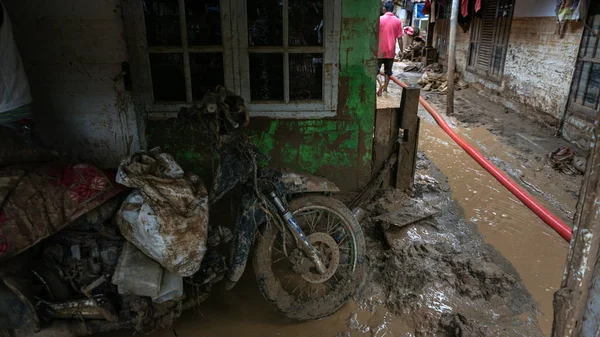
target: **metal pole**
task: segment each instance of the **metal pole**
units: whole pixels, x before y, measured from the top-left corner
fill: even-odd
[[[451,116],[454,112],[454,80],[456,64],[455,54],[456,48],[456,41],[457,27],[458,13],[460,2],[460,0],[453,0],[452,3],[451,16],[449,38],[448,50],[447,93],[447,108],[446,113]]]

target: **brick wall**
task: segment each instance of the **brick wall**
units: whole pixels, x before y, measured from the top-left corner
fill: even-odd
[[[525,114],[532,115],[547,122],[555,123],[562,117],[570,90],[570,84],[577,57],[583,26],[580,22],[569,22],[562,37],[556,33],[556,19],[552,17],[515,17],[512,22],[503,76],[500,81],[495,81],[466,70],[469,48],[470,34],[458,29],[456,54],[458,70],[465,80],[473,84],[475,88],[493,93],[487,96],[509,108]],[[592,126],[591,122],[578,119],[572,116],[567,119],[569,134],[565,135],[583,144],[588,130]]]
[[[520,103],[527,104],[556,118],[561,118],[570,90],[570,83],[577,56],[583,26],[579,23],[570,23],[567,27],[563,38],[556,33],[556,21],[554,17],[537,17],[535,18],[514,18],[512,24],[502,86],[507,97],[515,100]]]

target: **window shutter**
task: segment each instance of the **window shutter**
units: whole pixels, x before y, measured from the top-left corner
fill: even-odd
[[[484,76],[495,79],[500,79],[502,76],[510,32],[514,0],[487,0],[482,9],[481,17],[474,17],[472,22],[471,31],[471,36],[468,59],[468,69]]]
[[[483,16],[481,23],[481,32],[476,69],[482,73],[487,74],[490,68],[493,48],[494,37],[499,1],[497,0],[488,0],[485,4]]]

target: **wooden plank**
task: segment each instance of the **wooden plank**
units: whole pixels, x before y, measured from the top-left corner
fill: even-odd
[[[283,90],[283,98],[285,103],[290,103],[290,83],[289,54],[287,51],[283,53]],[[283,46],[284,50],[287,50],[289,42],[289,5],[288,0],[282,0],[283,6]]]
[[[190,63],[190,58],[188,50],[188,45],[187,26],[185,4],[185,0],[179,0],[180,31],[182,46],[184,51],[183,55],[184,71],[186,91],[186,99],[187,103],[192,103],[193,99],[192,92],[192,85]]]
[[[586,172],[583,182],[574,223],[574,229],[567,260],[561,288],[555,293],[554,302],[554,312],[553,337],[597,336],[600,329],[600,175],[600,113],[596,118],[595,129],[590,151],[588,157]]]
[[[398,117],[399,125],[400,129],[399,133],[400,143],[398,147],[398,158],[395,187],[401,190],[408,191],[412,189],[414,178],[414,162],[418,153],[416,152],[418,140],[418,110],[420,89],[409,88],[402,90],[402,95],[400,108],[396,109]]]
[[[390,156],[391,152],[395,150],[395,146],[398,135],[397,114],[395,108],[386,108],[382,109],[377,109],[375,117],[375,127],[373,143],[372,166],[372,172],[371,177],[374,178],[383,167],[385,162]],[[386,187],[392,185],[391,173],[388,173],[383,180],[383,186]]]

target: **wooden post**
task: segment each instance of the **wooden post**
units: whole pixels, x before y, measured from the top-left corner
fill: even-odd
[[[373,144],[372,178],[375,178],[379,173],[392,152],[397,152],[398,125],[396,108],[386,108],[382,109],[377,109],[375,117],[375,126]],[[395,186],[396,175],[390,172],[384,177],[382,186],[385,187]]]
[[[573,234],[567,259],[561,287],[554,295],[554,319],[552,337],[598,336],[600,332],[600,114],[597,115],[590,152],[588,158],[586,172],[583,182],[574,223]]]
[[[417,156],[418,140],[418,128],[419,124],[418,111],[420,89],[412,88],[403,88],[401,99],[400,108],[396,109],[398,117],[398,125],[400,129],[399,133],[398,158],[396,173],[396,179],[395,188],[405,191],[410,191],[413,186],[415,166]]]
[[[451,116],[454,112],[454,80],[456,64],[456,60],[455,56],[456,50],[456,41],[457,27],[458,13],[460,0],[452,0],[451,16],[449,37],[448,50],[447,69],[447,107],[446,114]]]

